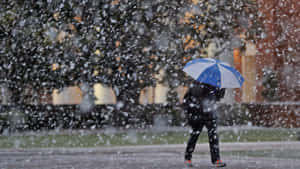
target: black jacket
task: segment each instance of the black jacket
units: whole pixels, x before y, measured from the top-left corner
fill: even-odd
[[[225,89],[223,88],[218,88],[207,84],[201,83],[195,83],[188,91],[185,95],[184,97],[183,104],[183,108],[187,115],[189,121],[192,120],[212,120],[217,119],[216,110],[216,105],[215,103],[225,96]]]

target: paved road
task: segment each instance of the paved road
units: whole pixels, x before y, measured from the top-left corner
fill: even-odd
[[[23,149],[0,149],[0,169],[182,169],[186,168],[183,164],[183,151],[185,147],[184,145],[153,145],[151,146],[134,146],[112,147],[86,148],[71,148]],[[300,169],[300,158],[294,158],[262,157],[252,157],[245,155],[223,155],[223,160],[227,162],[230,169]],[[237,152],[250,151],[255,153],[257,151],[283,151],[290,151],[300,150],[300,142],[265,142],[261,143],[222,143],[221,148],[222,152]],[[210,156],[207,154],[208,150],[208,144],[199,144],[197,146],[195,155],[193,160],[196,166],[195,168],[208,169],[213,168],[210,163]]]

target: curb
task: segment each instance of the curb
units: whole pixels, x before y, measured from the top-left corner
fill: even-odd
[[[70,153],[127,153],[154,153],[172,152],[183,153],[186,145],[184,144],[173,144],[169,145],[150,145],[128,146],[120,146],[104,147],[82,148],[39,148],[17,149],[0,149],[0,152],[27,152],[29,153],[40,152],[63,153],[61,154]],[[220,143],[220,148],[222,152],[235,151],[240,151],[271,150],[300,150],[300,142],[240,142],[238,143]],[[197,144],[196,151],[201,152],[209,152],[209,147],[208,143],[203,143],[201,144]]]

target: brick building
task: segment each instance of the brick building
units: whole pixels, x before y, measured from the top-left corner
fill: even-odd
[[[268,78],[264,72],[265,70],[272,71],[276,76],[276,85],[278,90],[274,90],[274,101],[289,102],[296,102],[300,101],[300,0],[257,0],[259,6],[259,10],[261,14],[265,32],[263,40],[259,41],[255,44],[248,43],[246,47],[246,53],[240,54],[235,52],[234,55],[235,66],[240,70],[245,78],[245,82],[242,89],[237,89],[236,94],[236,100],[243,102],[264,102],[269,100],[263,97],[262,93],[266,88],[263,83]]]
[[[258,89],[256,97],[257,101],[263,101],[264,99],[261,94],[262,86],[259,82],[263,79],[263,68],[268,66],[275,71],[278,77],[279,87],[279,101],[300,101],[300,0],[257,0],[260,6],[260,10],[264,16],[264,23],[266,35],[266,38],[258,43],[257,46],[258,53],[256,57],[256,67],[258,82],[257,90]]]

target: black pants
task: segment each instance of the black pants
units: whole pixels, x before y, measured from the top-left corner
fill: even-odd
[[[217,131],[217,124],[216,120],[209,120],[205,121],[195,121],[191,123],[192,131],[190,135],[190,137],[188,141],[185,153],[185,159],[187,160],[191,160],[192,156],[192,152],[193,153],[199,136],[204,126],[207,128],[208,132],[209,144],[210,148],[211,158],[212,163],[213,163],[217,160],[220,160],[219,149],[219,141]]]

